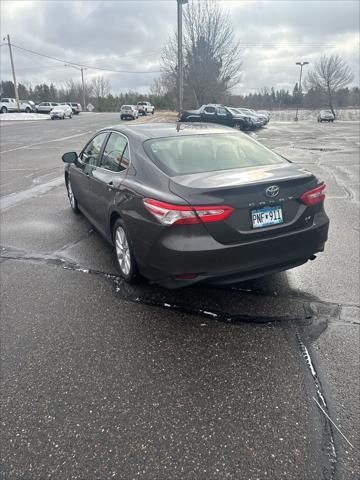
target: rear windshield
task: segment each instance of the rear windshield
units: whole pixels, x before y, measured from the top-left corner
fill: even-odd
[[[203,134],[199,135],[154,139],[144,142],[145,150],[160,169],[170,176],[184,175],[198,173],[268,165],[286,163],[285,159],[248,137],[239,133],[227,133],[211,135]]]

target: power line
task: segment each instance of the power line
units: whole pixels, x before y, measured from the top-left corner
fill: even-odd
[[[116,73],[139,74],[160,73],[160,71],[136,71],[120,70],[116,70],[108,68],[95,66],[86,64],[71,62],[67,60],[62,59],[48,55],[28,49],[12,43],[12,46],[17,49],[28,52],[32,54],[51,59],[60,62],[64,64],[67,63],[67,64],[86,68],[104,71],[112,72]]]

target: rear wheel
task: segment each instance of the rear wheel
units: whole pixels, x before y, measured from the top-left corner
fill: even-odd
[[[26,107],[25,111],[26,113],[30,113],[31,111],[32,110],[28,107]]]
[[[1,113],[7,113],[7,107],[3,106],[1,109]]]
[[[138,278],[138,271],[135,259],[132,250],[131,244],[127,230],[124,223],[120,218],[115,223],[113,231],[113,236],[115,247],[117,263],[121,276],[129,283],[135,283]]]
[[[67,188],[68,196],[72,211],[76,214],[80,213],[80,211],[78,207],[78,203],[73,192],[70,180],[68,179],[66,184]]]

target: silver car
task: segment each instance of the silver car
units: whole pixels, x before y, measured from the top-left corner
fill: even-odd
[[[120,109],[120,119],[123,120],[127,118],[133,119],[134,120],[138,118],[139,114],[138,109],[133,105],[122,105]]]
[[[50,113],[52,109],[58,105],[58,103],[54,102],[42,102],[36,106],[36,112],[39,113]]]
[[[73,113],[72,108],[68,105],[63,104],[65,105],[58,105],[52,109],[50,113],[50,117],[53,121],[55,119],[59,119],[72,118]]]

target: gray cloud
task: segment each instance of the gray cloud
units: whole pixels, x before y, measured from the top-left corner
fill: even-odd
[[[2,2],[1,31],[11,35],[12,42],[30,49],[67,60],[119,70],[142,71],[159,70],[160,50],[176,27],[176,0],[121,0],[100,2],[96,1]],[[312,63],[323,53],[341,53],[355,73],[355,84],[359,83],[357,38],[359,11],[358,1],[310,0],[297,1],[273,0],[258,1],[221,0],[221,5],[230,12],[235,32],[242,44],[244,60],[242,82],[233,91],[242,92],[254,91],[264,86],[292,89],[298,74],[295,61],[306,59]],[[43,81],[62,83],[71,78],[78,79],[79,73],[57,62],[13,49],[19,81],[35,83]],[[147,91],[156,74],[120,74],[104,72],[115,92],[128,89]],[[10,78],[10,71],[7,48],[2,46],[2,78]],[[90,69],[85,72],[88,78],[100,72]]]

